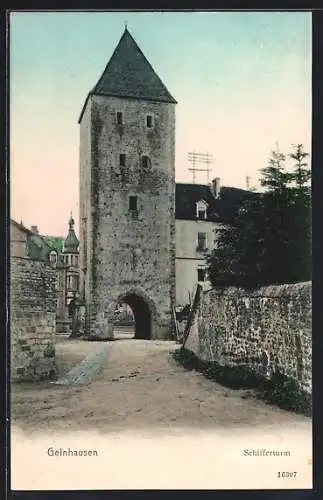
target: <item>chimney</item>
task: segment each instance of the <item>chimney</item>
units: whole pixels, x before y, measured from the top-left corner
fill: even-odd
[[[31,231],[36,234],[39,234],[38,226],[31,226]]]
[[[211,189],[213,194],[216,199],[219,199],[220,197],[220,189],[221,191],[220,183],[220,179],[221,178],[217,177],[212,180],[212,187]]]

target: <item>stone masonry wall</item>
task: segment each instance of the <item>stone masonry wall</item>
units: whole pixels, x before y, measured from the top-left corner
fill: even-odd
[[[55,340],[56,314],[57,304],[56,271],[44,262],[12,257],[11,262],[11,373],[12,381],[33,380],[53,377],[56,372],[55,358],[53,349]]]
[[[112,316],[118,300],[131,291],[141,298],[149,307],[153,321],[152,338],[165,338],[169,333],[173,324],[172,306],[175,302],[175,164],[174,152],[175,116],[173,104],[93,96],[87,106],[87,115],[81,119],[81,140],[83,144],[81,151],[81,219],[86,217],[86,232],[81,243],[82,262],[86,259],[86,271],[83,276],[89,333],[110,338],[112,330]],[[129,212],[129,196],[138,196],[138,215]],[[146,114],[152,114],[154,121],[153,129],[146,129]],[[116,122],[116,111],[122,111],[125,123],[120,126]],[[148,155],[152,163],[144,170],[142,163],[142,155]],[[119,162],[119,154],[126,154],[126,166],[121,169]]]
[[[202,293],[201,301],[195,312],[195,316],[185,346],[202,359],[217,362],[223,365],[232,366],[244,363],[257,372],[265,376],[270,376],[272,372],[278,370],[297,381],[300,387],[310,393],[312,389],[311,377],[312,367],[311,304],[311,282],[265,287],[253,292],[247,292],[241,289],[231,288],[221,291],[215,289]]]

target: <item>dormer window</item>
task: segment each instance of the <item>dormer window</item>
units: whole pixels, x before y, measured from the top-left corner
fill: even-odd
[[[50,264],[55,265],[57,262],[57,253],[55,251],[51,251],[49,255]]]
[[[196,203],[196,215],[198,219],[205,220],[207,217],[207,203],[203,200],[201,200]]]
[[[146,115],[146,127],[149,128],[153,128],[153,119],[152,115]]]
[[[119,111],[116,114],[116,120],[118,125],[123,125],[123,113]]]

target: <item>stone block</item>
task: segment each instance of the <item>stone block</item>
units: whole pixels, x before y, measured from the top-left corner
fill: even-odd
[[[215,289],[203,293],[197,317],[199,321],[192,325],[191,331],[187,340],[187,344],[199,345],[198,352],[203,359],[211,359],[211,353],[208,346],[216,346],[221,353],[225,364],[242,364],[247,362],[252,368],[260,373],[264,372],[263,356],[265,351],[269,360],[266,364],[268,371],[279,370],[298,381],[309,391],[311,387],[311,370],[312,356],[311,333],[311,283],[265,287],[254,292],[231,288],[220,292]],[[198,334],[198,344],[196,338]]]

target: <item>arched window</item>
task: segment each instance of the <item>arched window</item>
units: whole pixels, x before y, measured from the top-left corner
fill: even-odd
[[[49,255],[49,259],[51,264],[56,264],[57,262],[57,253],[55,251],[51,251]]]
[[[150,170],[151,166],[151,160],[149,156],[145,155],[143,156],[142,157],[142,169],[145,171]]]
[[[208,204],[203,200],[201,200],[196,203],[196,215],[198,219],[203,219],[204,221],[207,217],[207,210]]]

